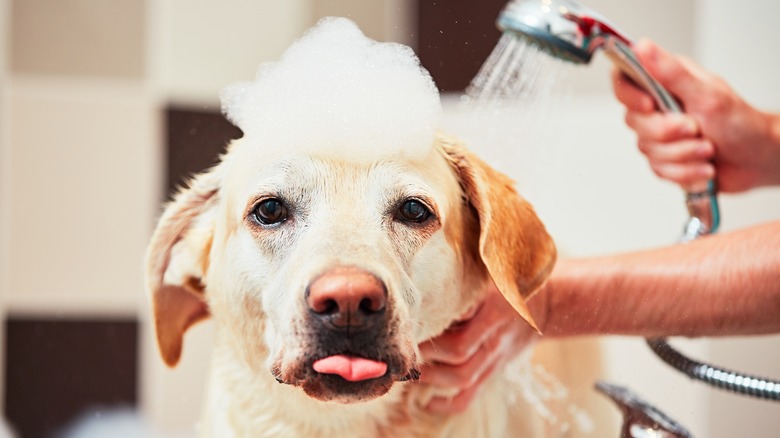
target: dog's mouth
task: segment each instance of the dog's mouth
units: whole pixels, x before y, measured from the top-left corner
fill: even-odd
[[[344,403],[351,403],[367,401],[385,394],[391,389],[395,382],[413,380],[417,380],[420,375],[419,371],[400,357],[371,358],[351,353],[339,353],[305,361],[290,378],[285,378],[279,369],[274,371],[277,381],[300,387],[308,396],[325,401],[334,401]]]
[[[278,381],[300,387],[310,397],[321,400],[348,403],[366,401],[383,395],[389,391],[395,382],[419,378],[419,372],[414,368],[417,362],[413,342],[401,333],[406,332],[393,315],[392,300],[383,301],[387,288],[372,275],[366,277],[348,270],[349,275],[343,275],[338,272],[321,276],[310,289],[307,299],[337,296],[339,292],[356,290],[369,298],[336,302],[335,298],[311,304],[304,323],[295,336],[302,344],[300,349],[294,349],[295,354],[286,357],[283,350],[279,362],[272,371]],[[380,310],[372,310],[376,302],[383,302]],[[379,291],[380,300],[367,292]],[[361,289],[362,281],[371,286]]]

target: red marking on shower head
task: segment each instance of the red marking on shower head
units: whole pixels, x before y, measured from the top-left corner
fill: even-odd
[[[629,47],[631,44],[630,40],[624,36],[610,25],[604,22],[589,16],[582,16],[569,12],[566,17],[577,24],[581,32],[585,35],[594,36],[594,34],[604,34],[611,35],[619,39]]]

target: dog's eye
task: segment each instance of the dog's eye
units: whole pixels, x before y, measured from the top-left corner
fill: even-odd
[[[287,209],[281,201],[273,198],[261,201],[252,212],[256,220],[262,224],[267,225],[271,225],[283,222],[287,219],[288,215]]]
[[[397,215],[398,219],[408,222],[420,223],[425,221],[429,218],[431,214],[427,207],[420,201],[413,199],[409,199],[404,202],[399,209]]]

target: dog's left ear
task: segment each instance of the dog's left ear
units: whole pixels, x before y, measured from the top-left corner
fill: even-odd
[[[534,329],[538,329],[525,301],[538,291],[551,272],[556,259],[556,249],[552,239],[528,202],[518,195],[511,179],[497,171],[460,145],[445,138],[440,138],[439,143],[444,154],[454,168],[459,179],[466,199],[477,213],[480,227],[479,240],[479,254],[497,288],[514,308]]]
[[[160,219],[147,251],[146,264],[146,281],[152,307],[155,328],[160,353],[168,366],[175,366],[180,358],[184,334],[189,327],[209,316],[203,279],[208,267],[210,249],[213,241],[214,219],[221,179],[219,167],[195,176],[188,188],[181,191],[168,206]]]

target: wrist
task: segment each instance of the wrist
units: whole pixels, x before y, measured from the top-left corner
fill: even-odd
[[[541,290],[529,300],[529,307],[541,333],[545,337],[563,337],[581,334],[578,326],[580,322],[576,315],[576,311],[572,312],[577,306],[577,294],[579,281],[585,279],[578,276],[577,269],[580,263],[562,259],[558,259],[554,270]]]
[[[760,155],[762,159],[761,175],[759,177],[759,185],[776,185],[780,184],[780,172],[776,172],[780,165],[780,114],[770,113],[763,113],[766,123],[766,131],[765,140],[762,153]]]
[[[771,147],[776,155],[780,153],[780,113],[772,113],[768,115],[770,122],[770,131]]]
[[[774,143],[776,148],[780,148],[780,114],[773,114],[771,113],[767,115],[770,119],[770,137]]]

